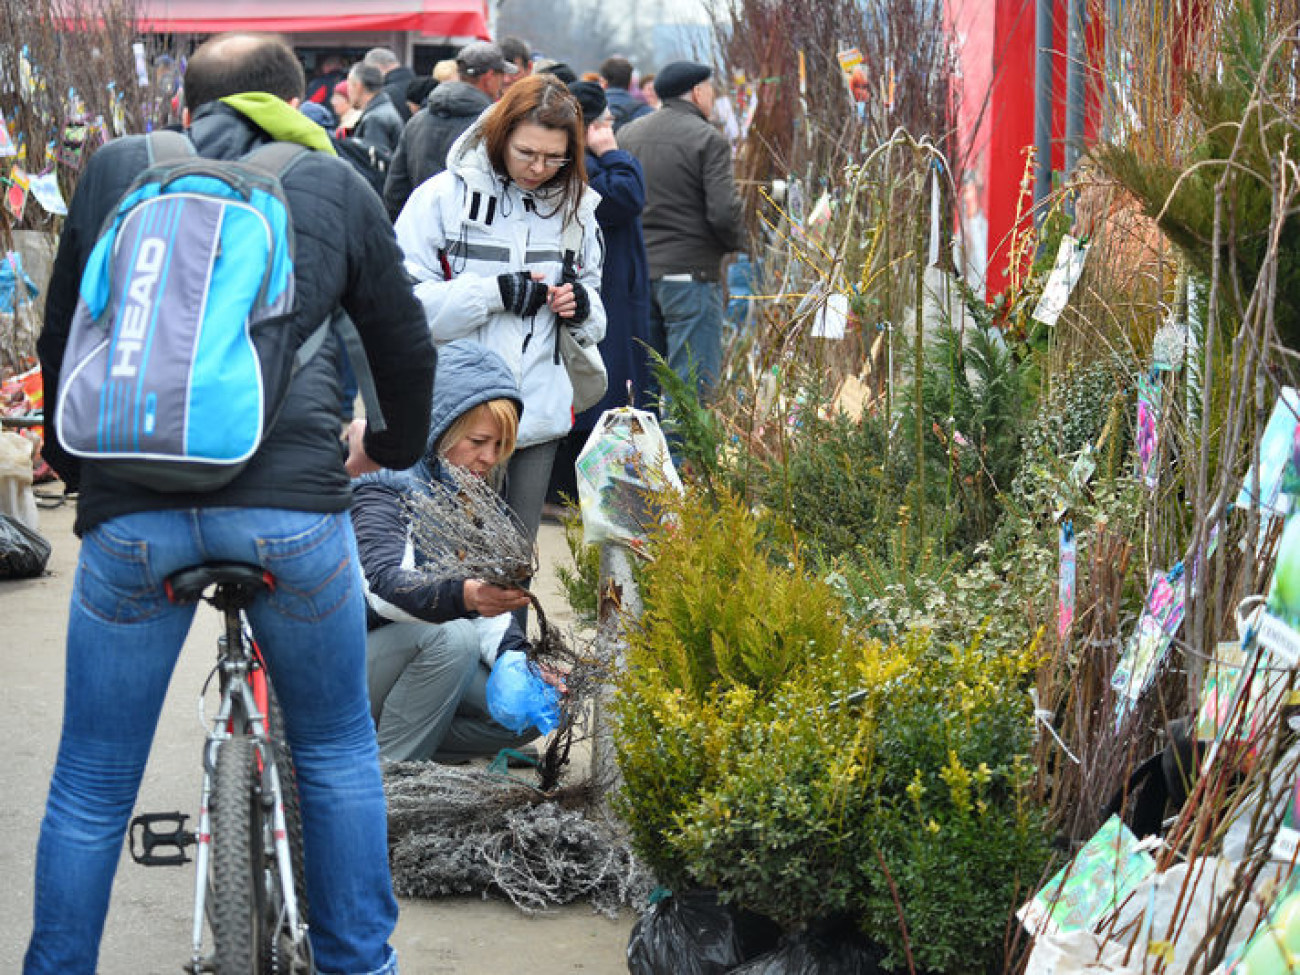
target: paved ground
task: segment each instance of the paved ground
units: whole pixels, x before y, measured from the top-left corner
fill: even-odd
[[[6,878],[6,896],[0,899],[0,973],[18,972],[30,925],[34,848],[55,749],[61,711],[63,638],[67,606],[78,543],[71,531],[73,512],[70,505],[41,511],[41,530],[54,547],[47,576],[30,581],[0,581],[0,740],[8,745],[0,776],[0,876]],[[634,916],[609,921],[581,903],[538,917],[525,916],[507,902],[464,899],[404,902],[395,941],[405,975],[558,975],[577,972],[610,975],[626,971],[625,950]],[[123,854],[105,936],[99,975],[162,975],[179,972],[188,952],[193,875],[190,869],[141,868]],[[196,810],[198,793],[197,759],[202,730],[196,718],[196,694],[212,658],[215,638],[215,613],[201,610],[175,676],[140,797],[140,810]],[[549,567],[567,555],[559,527],[544,524],[541,535],[543,602],[562,623],[569,618]]]

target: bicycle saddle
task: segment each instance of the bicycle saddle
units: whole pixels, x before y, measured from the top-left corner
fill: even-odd
[[[227,595],[231,597],[236,608],[244,608],[260,593],[271,590],[274,586],[274,580],[270,573],[257,565],[239,562],[210,562],[177,570],[166,578],[164,586],[170,601],[181,604],[196,602],[202,598],[205,590],[215,585],[222,588]]]

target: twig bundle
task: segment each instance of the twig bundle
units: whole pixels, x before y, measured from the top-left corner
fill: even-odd
[[[545,795],[516,778],[480,768],[460,768],[411,761],[385,766],[385,788],[389,809],[389,837],[395,892],[405,897],[433,897],[463,894],[502,893],[523,911],[531,914],[588,897],[600,913],[614,918],[622,907],[641,908],[652,886],[651,878],[632,854],[621,828],[609,819],[594,819],[577,807],[587,800],[583,788]]]
[[[431,579],[476,578],[500,587],[526,591],[538,616],[539,634],[531,643],[529,661],[559,671],[564,677],[560,725],[550,739],[539,766],[540,788],[547,792],[557,787],[574,743],[586,736],[585,707],[604,677],[605,670],[591,650],[567,639],[546,615],[538,597],[527,588],[538,567],[534,546],[518,519],[486,481],[458,468],[449,467],[449,483],[434,482],[427,493],[411,496],[407,501],[414,543],[423,559],[420,570]]]

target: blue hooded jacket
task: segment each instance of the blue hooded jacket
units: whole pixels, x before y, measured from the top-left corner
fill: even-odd
[[[366,587],[370,628],[389,622],[419,620],[436,623],[476,616],[463,605],[463,578],[431,582],[416,569],[421,561],[412,541],[405,497],[429,493],[429,485],[436,479],[449,482],[449,474],[438,451],[439,441],[457,418],[478,405],[498,399],[511,400],[522,415],[523,407],[517,384],[505,361],[496,353],[470,340],[458,340],[439,347],[431,405],[430,431],[424,455],[413,467],[400,471],[383,470],[356,480],[351,511]]]

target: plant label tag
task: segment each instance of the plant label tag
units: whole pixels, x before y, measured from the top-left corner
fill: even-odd
[[[1067,233],[1062,237],[1053,269],[1033,314],[1034,319],[1050,327],[1054,325],[1067,304],[1070,294],[1081,276],[1090,245],[1079,241]]]

